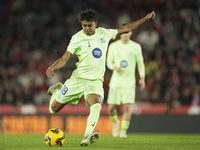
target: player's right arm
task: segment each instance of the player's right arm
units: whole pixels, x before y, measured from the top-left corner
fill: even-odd
[[[53,63],[46,71],[46,75],[49,77],[52,77],[56,74],[53,72],[55,69],[59,69],[63,67],[68,61],[72,54],[70,52],[66,51],[61,58],[60,58]]]

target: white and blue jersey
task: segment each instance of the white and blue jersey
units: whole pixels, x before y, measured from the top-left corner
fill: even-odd
[[[112,29],[98,28],[96,29],[95,30],[95,34],[90,36],[86,35],[83,30],[80,31],[73,36],[67,49],[71,54],[76,54],[79,60],[80,61],[76,63],[77,68],[73,72],[72,76],[88,79],[101,79],[103,82],[103,79],[105,71],[105,66],[106,54],[109,42],[112,39],[114,39],[118,32],[117,29]]]
[[[114,66],[119,67],[121,66],[123,70],[123,74],[122,72],[121,74],[114,70],[112,75],[111,80],[109,84],[110,87],[134,87],[136,83],[135,72],[136,64],[139,62],[143,62],[142,50],[140,44],[130,40],[127,44],[124,44],[120,41],[122,40],[118,40],[112,43],[111,43],[108,50],[107,63],[108,68],[113,69]],[[140,68],[144,70],[140,71],[139,72],[141,77],[145,77],[145,73],[144,68]]]

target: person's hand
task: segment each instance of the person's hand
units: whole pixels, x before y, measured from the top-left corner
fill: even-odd
[[[142,78],[139,80],[140,90],[143,90],[145,87],[145,80]]]
[[[123,69],[120,67],[114,67],[114,70],[121,74],[122,72],[123,74]]]
[[[155,19],[155,15],[156,15],[154,11],[150,12],[152,13],[147,14],[146,18],[147,20],[147,21],[151,19]]]
[[[52,77],[56,74],[53,72],[55,70],[50,67],[46,70],[46,74],[48,77]]]

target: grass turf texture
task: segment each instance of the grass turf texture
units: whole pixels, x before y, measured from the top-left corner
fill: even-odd
[[[45,144],[44,139],[44,135],[32,134],[12,135],[8,135],[0,134],[0,150],[84,150],[90,150],[88,149],[95,150],[150,150],[199,150],[200,148],[200,134],[128,134],[128,138],[124,139],[117,137],[115,138],[110,135],[101,135],[99,140],[95,143],[86,147],[80,147],[79,145],[83,137],[83,135],[69,135],[65,133],[66,139],[64,145],[61,147],[49,147]]]

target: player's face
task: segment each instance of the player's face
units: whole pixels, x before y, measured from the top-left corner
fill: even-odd
[[[130,31],[130,32],[122,34],[120,37],[121,37],[121,39],[125,41],[130,40],[131,34],[132,36],[132,31]]]
[[[84,33],[89,36],[94,34],[95,33],[95,29],[97,26],[97,22],[91,21],[93,22],[83,21],[81,22]]]

